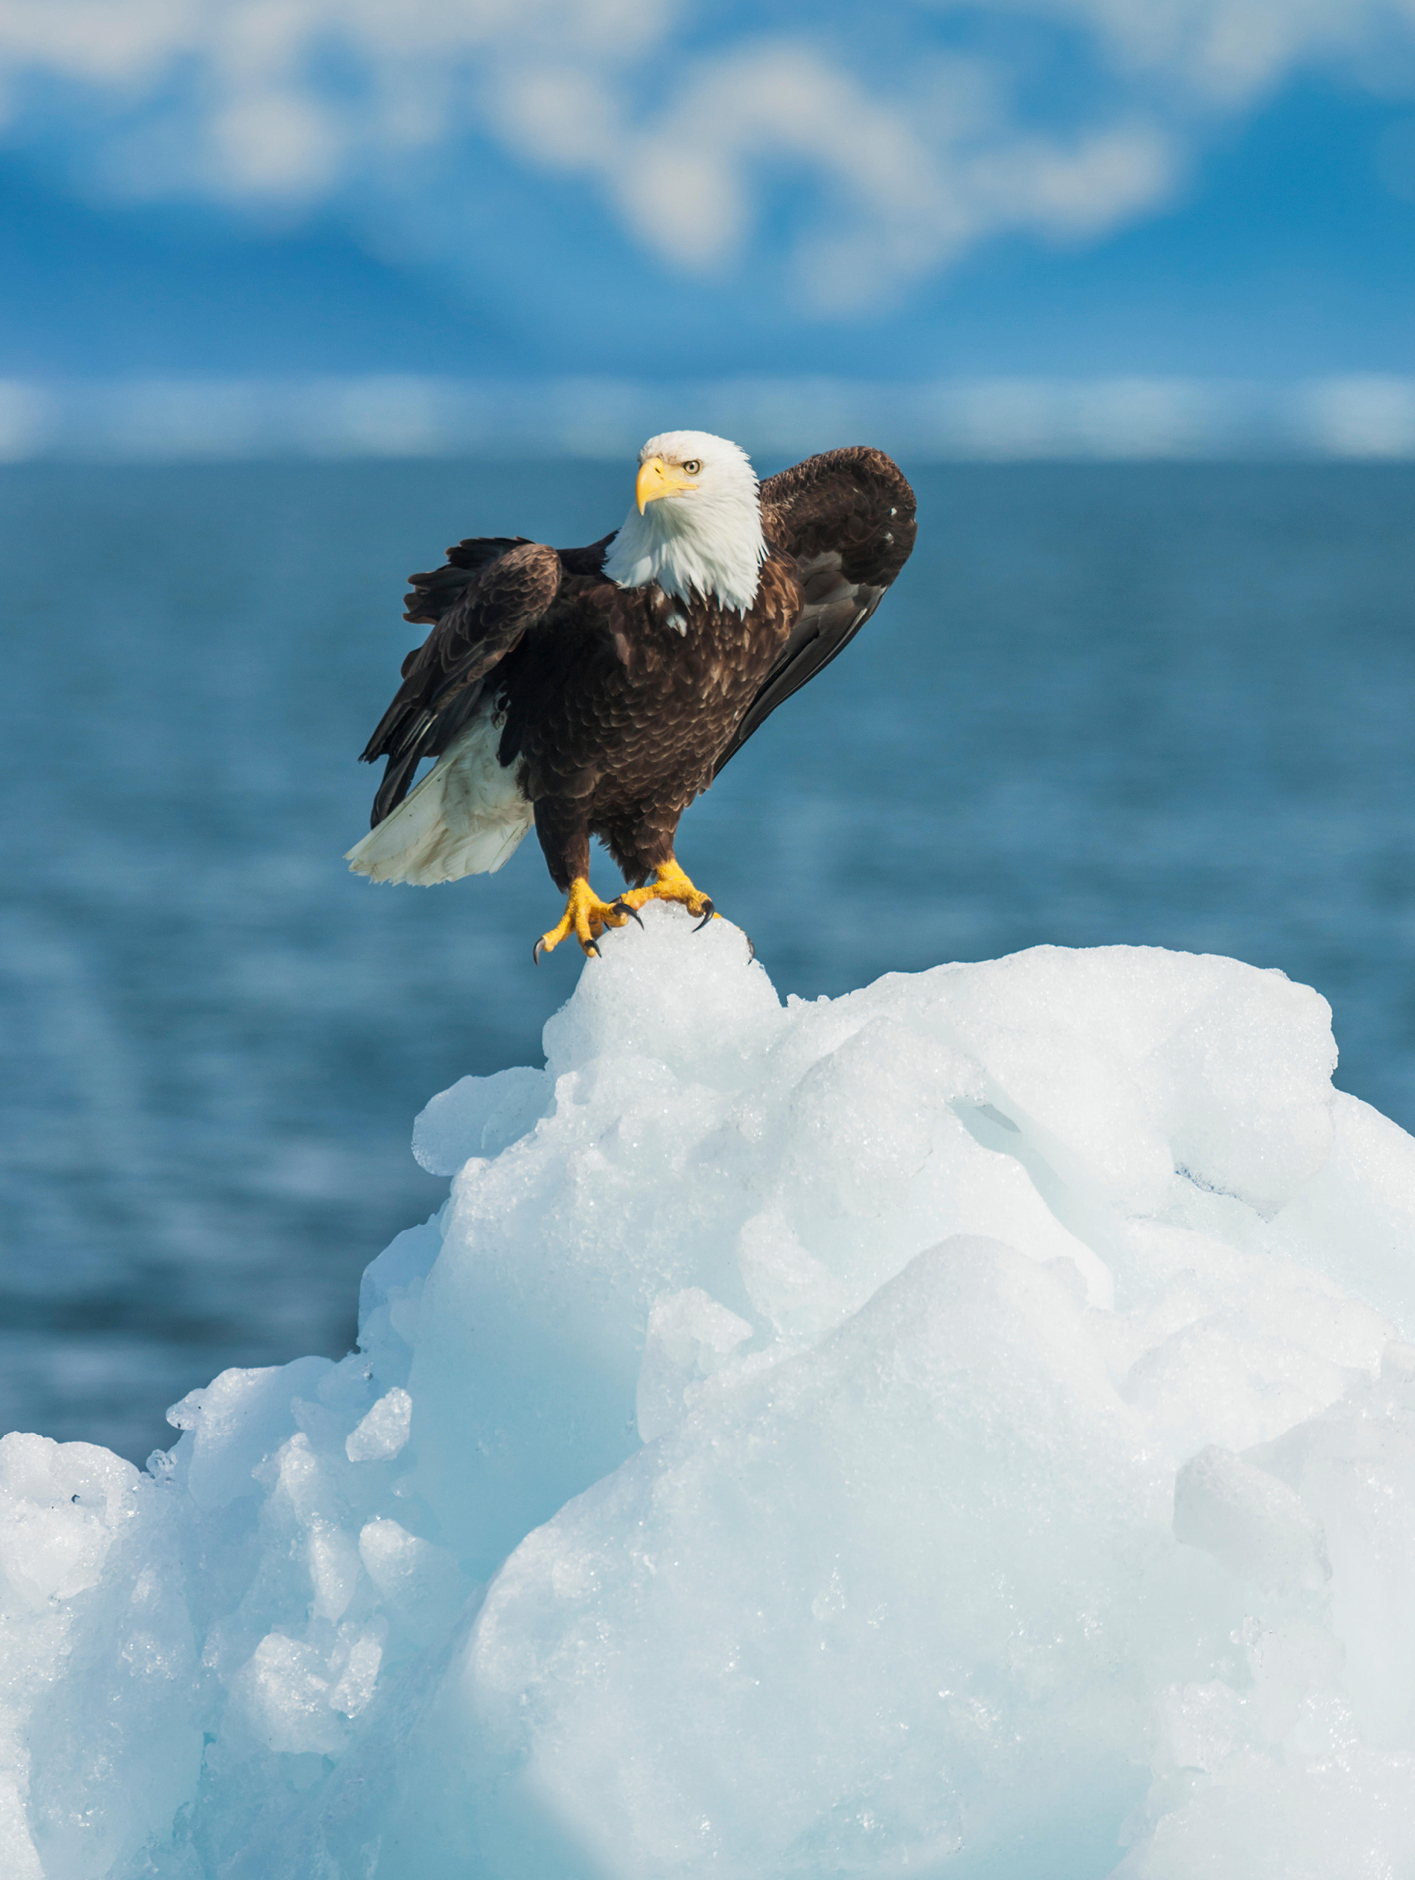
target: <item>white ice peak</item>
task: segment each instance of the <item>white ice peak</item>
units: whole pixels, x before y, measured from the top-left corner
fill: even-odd
[[[624,588],[638,588],[656,581],[666,594],[687,599],[695,593],[716,599],[723,607],[745,611],[756,601],[760,566],[768,552],[761,526],[757,479],[745,451],[730,441],[702,432],[677,430],[648,440],[638,456],[641,467],[658,457],[675,480],[682,476],[685,485],[647,502],[642,515],[633,504],[606,557],[605,575]]]

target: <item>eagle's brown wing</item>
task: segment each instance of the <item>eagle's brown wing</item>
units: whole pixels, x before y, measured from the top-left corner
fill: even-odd
[[[422,757],[439,755],[465,725],[481,696],[486,677],[544,614],[559,590],[562,568],[555,549],[527,540],[459,545],[488,549],[477,568],[454,564],[428,575],[414,576],[408,618],[437,622],[423,645],[409,653],[402,666],[403,682],[360,756],[367,763],[386,756],[388,762],[371,811],[371,826],[376,826],[404,799]]]
[[[449,549],[443,567],[411,576],[405,619],[434,625],[424,644],[409,653],[402,664],[403,682],[361,755],[361,761],[389,760],[373,804],[370,823],[375,827],[404,799],[421,758],[440,755],[466,724],[480,700],[487,677],[544,615],[555,599],[564,575],[594,575],[600,571],[611,535],[587,547],[559,551],[525,538],[469,538]]]
[[[464,591],[489,564],[515,548],[528,545],[530,538],[467,538],[449,548],[445,564],[437,569],[409,576],[412,591],[406,597],[405,619],[413,623],[438,624],[463,595]],[[613,532],[587,547],[557,550],[563,572],[576,575],[598,575],[613,537]]]
[[[865,623],[908,558],[916,537],[915,498],[909,483],[888,455],[868,447],[848,447],[817,455],[763,482],[760,492],[763,529],[768,542],[794,559],[804,590],[804,606],[793,631],[716,764],[715,777],[771,712],[833,659]]]
[[[444,565],[434,570],[413,574],[408,577],[412,591],[405,597],[406,609],[403,617],[410,622],[436,625],[462,597],[466,589],[484,568],[514,548],[527,545],[529,537],[506,538],[468,538],[448,548]]]

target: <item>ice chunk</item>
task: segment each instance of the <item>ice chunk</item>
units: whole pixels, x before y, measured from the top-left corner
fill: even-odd
[[[693,1385],[716,1371],[726,1357],[752,1335],[753,1326],[710,1298],[702,1288],[694,1287],[661,1297],[650,1309],[647,1322],[645,1350],[636,1393],[637,1426],[641,1440],[649,1442],[671,1427],[684,1412]]]
[[[345,1742],[344,1722],[332,1703],[325,1656],[316,1646],[273,1632],[261,1640],[254,1653],[232,1680],[232,1696],[264,1748],[291,1754],[337,1754]]]
[[[1316,1590],[1331,1576],[1321,1524],[1299,1496],[1282,1483],[1217,1445],[1209,1445],[1180,1469],[1175,1488],[1174,1533],[1179,1541],[1207,1549],[1231,1574],[1280,1586],[1295,1584]]]
[[[395,1386],[376,1402],[345,1440],[345,1453],[350,1461],[390,1460],[397,1456],[407,1443],[411,1429],[412,1399],[406,1390]]]
[[[61,1445],[39,1436],[12,1434],[0,1441],[0,1856],[0,1874],[59,1880],[97,1880],[140,1858],[145,1847],[171,1840],[173,1821],[196,1791],[202,1752],[197,1647],[183,1565],[183,1514],[157,1483],[107,1451],[82,1443]]]
[[[296,1392],[315,1388],[322,1375],[333,1369],[328,1359],[309,1357],[291,1366],[224,1371],[210,1386],[192,1392],[168,1412],[168,1420],[175,1428],[193,1433],[184,1486],[198,1507],[217,1508],[241,1496],[257,1494],[254,1471],[281,1438]]]
[[[0,1566],[13,1593],[34,1611],[44,1611],[53,1602],[67,1601],[98,1583],[106,1556],[124,1517],[126,1503],[139,1482],[137,1471],[105,1450],[86,1444],[57,1445],[39,1436],[16,1434],[0,1439],[0,1451],[5,1511],[0,1527]]]
[[[651,1880],[822,1874],[1276,1880],[1415,1866],[1415,1261],[1415,1143],[1352,1098],[1333,1095],[1326,1005],[1273,972],[1148,949],[1055,950],[887,979],[840,999],[781,1003],[736,929],[650,906],[642,929],[614,935],[546,1031],[547,1067],[461,1081],[422,1112],[418,1156],[453,1179],[438,1217],[399,1236],[364,1274],[357,1353],[223,1375],[173,1409],[181,1440],[144,1475],[99,1450],[15,1435],[0,1447],[0,1873],[42,1880]]]
[[[958,1238],[919,1256],[823,1347],[745,1385],[729,1403],[714,1401],[526,1541],[496,1580],[451,1686],[439,1727],[490,1736],[497,1764],[518,1769],[510,1811],[532,1790],[604,1871],[657,1875],[683,1865],[733,1872],[928,1870],[980,1835],[1005,1837],[1021,1872],[1054,1871],[1056,1834],[1082,1792],[1126,1814],[1141,1788],[1128,1749],[1145,1722],[1145,1688],[1206,1664],[1225,1646],[1228,1611],[1167,1537],[1162,1489],[1066,1280],[996,1242]],[[481,1834],[508,1849],[491,1871],[516,1873],[508,1805],[483,1794]],[[1179,1610],[1190,1624],[1182,1644],[1168,1615]],[[1140,1568],[1120,1584],[1117,1561]]]
[[[1272,1880],[1327,1880],[1360,1873],[1402,1875],[1415,1870],[1415,1757],[1378,1755],[1350,1743],[1332,1758],[1296,1757],[1286,1763],[1260,1754],[1234,1756],[1219,1774],[1184,1797],[1157,1823],[1154,1835],[1115,1871],[1114,1880],[1208,1880],[1208,1876],[1261,1875]]]
[[[1166,1132],[1176,1164],[1196,1183],[1240,1197],[1263,1216],[1273,1216],[1327,1160],[1334,1138],[1334,1095],[1328,1082],[1336,1061],[1329,1006],[1308,988],[1294,985],[1278,972],[1236,984],[1230,976],[1159,1046],[1143,1070],[1148,1099]]]
[[[470,1157],[497,1154],[532,1128],[544,1110],[548,1093],[545,1072],[526,1068],[512,1068],[488,1077],[465,1077],[448,1090],[435,1096],[415,1120],[413,1140],[414,1156],[429,1173],[454,1176]]]

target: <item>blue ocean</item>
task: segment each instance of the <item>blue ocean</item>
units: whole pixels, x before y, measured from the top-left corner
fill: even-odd
[[[437,1208],[446,1189],[411,1160],[410,1121],[429,1096],[468,1073],[540,1061],[539,1031],[582,969],[571,948],[534,967],[530,945],[560,908],[532,839],[500,874],[433,890],[374,887],[348,874],[340,855],[365,828],[375,774],[354,761],[419,631],[401,622],[403,579],[463,534],[524,532],[565,545],[594,539],[623,515],[628,489],[622,465],[442,461],[119,468],[30,463],[0,470],[6,857],[1,976],[0,1425],[104,1443],[137,1460],[171,1439],[164,1407],[220,1370],[347,1348],[360,1270],[398,1230]],[[1404,465],[1140,465],[920,467],[920,542],[907,572],[849,652],[773,718],[683,821],[678,854],[694,877],[750,935],[779,988],[812,997],[949,960],[977,960],[1035,945],[1149,944],[1234,955],[1315,985],[1334,1006],[1341,1086],[1415,1127],[1415,534],[1415,468]]]

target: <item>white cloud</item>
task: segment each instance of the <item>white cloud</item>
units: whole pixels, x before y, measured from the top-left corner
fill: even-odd
[[[0,7],[0,68],[11,74],[46,70],[75,80],[114,85],[135,83],[151,76],[191,42],[195,8],[191,0],[134,0],[120,7],[102,0],[4,0]]]
[[[346,142],[336,115],[295,91],[266,87],[241,93],[214,114],[210,125],[211,179],[222,192],[242,196],[248,193],[287,192],[320,193],[337,179]]]
[[[760,44],[688,67],[683,84],[646,120],[637,121],[606,85],[565,69],[527,72],[503,91],[496,106],[503,133],[527,158],[596,173],[641,241],[687,269],[705,271],[733,259],[749,228],[759,167],[785,162],[855,198],[859,209],[892,222],[934,224],[948,220],[947,185],[929,145],[905,118],[801,44]]]
[[[212,194],[236,201],[305,204],[352,186],[395,197],[404,159],[428,150],[470,191],[478,186],[469,142],[490,136],[532,172],[571,177],[603,199],[635,242],[687,277],[723,273],[756,248],[765,203],[789,199],[792,233],[782,258],[801,298],[822,311],[851,312],[897,293],[995,234],[1020,230],[1054,240],[1093,239],[1167,201],[1217,111],[1239,109],[1304,62],[1354,59],[1393,35],[1415,47],[1415,0],[954,0],[891,9],[895,68],[853,53],[864,10],[799,2],[797,30],[741,31],[725,43],[704,0],[298,0],[0,0],[0,93],[10,100],[13,136],[38,135],[24,109],[47,79],[92,102],[71,139],[110,186],[141,194]],[[1015,102],[1020,78],[1000,51],[966,57],[941,49],[937,28],[994,13],[1070,29],[1091,45],[1096,82],[1066,112],[1066,129],[1041,127]]]
[[[1408,459],[1415,454],[1415,381],[1388,376],[1367,376],[1324,380],[1308,389],[1301,405],[1305,428],[1312,445],[1326,454],[1364,459],[1381,458]]]
[[[1218,103],[1239,104],[1272,85],[1300,65],[1359,55],[1390,32],[1407,37],[1415,26],[1415,0],[978,0],[979,5],[997,12],[1052,19],[1091,32],[1119,64],[1133,71],[1156,73]]]
[[[950,261],[980,239],[1008,229],[1025,229],[1062,239],[1097,233],[1156,201],[1171,185],[1177,168],[1168,137],[1159,127],[1140,123],[1106,126],[1063,139],[1024,131],[1003,107],[994,75],[971,60],[935,61],[928,90],[885,99],[800,40],[755,43],[690,65],[677,89],[646,119],[631,112],[611,85],[565,67],[524,71],[501,89],[495,109],[502,134],[526,159],[584,173],[598,180],[640,242],[683,269],[706,274],[735,261],[749,239],[763,175],[779,172],[811,180],[827,196],[829,212],[806,222],[793,255],[797,280],[817,307],[843,313],[863,308]]]
[[[356,167],[400,147],[456,138],[479,73],[501,57],[553,45],[558,55],[602,62],[633,52],[661,37],[661,0],[0,0],[0,89],[14,108],[35,80],[56,79],[97,90],[111,115],[122,156],[114,171],[129,187],[157,194],[196,186],[233,196],[306,195],[333,188]],[[172,138],[140,134],[129,144],[121,118],[150,100],[160,112],[175,111],[187,129],[179,160]]]

